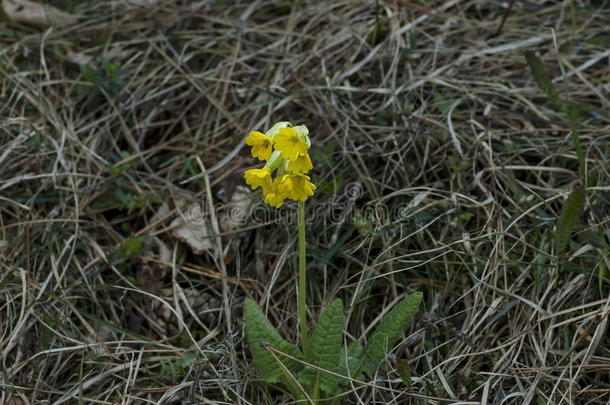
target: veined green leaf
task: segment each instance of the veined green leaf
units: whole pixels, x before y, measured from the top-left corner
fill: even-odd
[[[263,345],[270,344],[275,350],[297,358],[302,358],[302,354],[296,346],[285,341],[252,300],[246,299],[244,306],[244,318],[248,342],[253,358],[259,369],[261,376],[265,381],[270,383],[277,382],[279,378],[283,376],[283,371],[281,367],[274,358]],[[286,357],[285,359],[281,354],[277,354],[277,356],[287,369],[293,372],[298,371],[301,367],[299,363]]]
[[[397,342],[403,329],[407,326],[416,313],[422,300],[422,294],[419,291],[405,298],[394,308],[386,315],[374,332],[366,347],[361,370],[370,375],[374,373],[379,364],[393,347]]]
[[[334,299],[327,307],[314,329],[310,343],[310,349],[308,362],[328,371],[335,373],[339,372],[343,325],[343,305],[341,299]],[[301,376],[301,381],[305,384],[311,387],[318,387],[325,392],[329,393],[333,393],[339,382],[338,377],[307,366]]]

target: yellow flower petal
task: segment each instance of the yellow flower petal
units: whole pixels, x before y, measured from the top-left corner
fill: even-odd
[[[304,125],[299,125],[291,127],[299,134],[300,138],[306,142],[308,146],[308,148],[310,147],[309,132],[308,128]]]
[[[257,189],[258,187],[262,187],[264,193],[268,193],[273,187],[273,182],[271,176],[271,171],[265,168],[261,169],[250,169],[244,172],[244,177],[247,184],[250,185],[253,190]]]
[[[296,160],[299,156],[307,153],[308,146],[306,142],[300,137],[298,132],[293,128],[290,127],[280,128],[278,133],[274,136],[273,141],[276,150],[282,151],[282,157],[291,161]]]
[[[293,200],[305,201],[308,197],[312,196],[316,187],[310,180],[309,176],[301,174],[290,174],[283,176],[281,181],[277,186],[278,191],[283,195]]]
[[[282,196],[281,194],[277,193],[270,192],[265,195],[265,199],[264,202],[269,205],[273,207],[278,208],[282,206],[284,202],[286,197]]]
[[[288,171],[294,174],[305,174],[309,172],[313,167],[313,165],[308,153],[304,153],[306,154],[299,155],[296,160],[288,162]]]
[[[271,155],[273,148],[273,139],[258,131],[251,131],[248,136],[246,140],[246,145],[252,146],[251,155],[254,157],[264,161],[268,160]]]
[[[279,185],[280,185],[286,176],[282,175],[283,176],[277,176],[273,181],[271,186],[268,191],[264,193],[265,195],[265,203],[271,206],[278,208],[282,206],[286,198],[286,195],[280,191]]]

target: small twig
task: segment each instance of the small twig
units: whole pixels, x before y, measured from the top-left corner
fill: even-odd
[[[504,25],[510,13],[515,2],[515,0],[510,0],[509,6],[508,7],[502,18],[501,22],[497,30],[491,37],[492,38],[500,35]]]

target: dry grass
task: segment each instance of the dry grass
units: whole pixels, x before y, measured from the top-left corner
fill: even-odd
[[[602,404],[610,394],[608,337],[610,244],[610,157],[608,3],[603,1],[516,2],[497,36],[508,2],[458,0],[426,2],[412,0],[316,2],[136,1],[48,1],[83,17],[77,27],[39,29],[3,20],[1,33],[0,266],[0,403],[243,404],[292,403],[288,395],[259,381],[243,338],[241,304],[246,296],[257,300],[288,340],[297,341],[294,227],[285,220],[249,221],[227,231],[222,225],[243,170],[255,164],[240,142],[249,129],[265,129],[278,120],[308,124],[312,135],[318,192],[309,207],[309,256],[313,315],[334,296],[342,297],[349,307],[349,340],[364,336],[380,315],[403,292],[424,291],[424,310],[369,386],[354,386],[343,402],[356,404],[455,403],[508,404]],[[554,250],[554,232],[563,201],[579,180],[577,159],[566,118],[552,107],[533,81],[522,53],[530,49],[542,58],[563,97],[585,106],[580,136],[586,155],[587,207],[565,253]],[[210,224],[209,253],[196,254],[174,236],[175,220],[200,199],[209,202],[202,205]],[[413,385],[406,389],[395,368],[401,359],[409,360]],[[382,218],[366,215],[374,205]]]

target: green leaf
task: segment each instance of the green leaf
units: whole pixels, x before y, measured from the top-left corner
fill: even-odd
[[[552,82],[548,73],[541,60],[531,51],[525,51],[525,57],[534,79],[541,90],[544,91],[550,101],[559,109],[563,111],[564,107],[562,102]]]
[[[334,373],[338,373],[340,364],[340,358],[343,328],[343,305],[341,299],[335,299],[328,306],[321,317],[313,331],[310,343],[310,352],[307,361],[321,368]],[[315,387],[320,387],[324,392],[333,393],[338,384],[338,377],[307,366],[301,376],[301,381],[305,384]]]
[[[555,250],[557,255],[562,255],[566,248],[572,232],[574,231],[579,222],[579,219],[583,212],[586,195],[586,192],[584,186],[578,184],[572,191],[563,205],[557,225],[557,229],[555,237]]]
[[[278,351],[300,359],[302,358],[302,354],[296,346],[285,341],[271,324],[253,301],[247,298],[244,304],[244,319],[249,347],[255,362],[259,369],[262,378],[269,383],[277,382],[280,377],[283,376],[283,371],[277,360],[271,355],[264,345],[270,344],[272,348]],[[276,357],[284,364],[286,368],[292,372],[298,371],[301,366],[298,362],[277,353]]]
[[[419,291],[405,298],[393,309],[386,315],[374,332],[366,347],[362,366],[362,370],[371,376],[379,364],[398,341],[401,333],[415,315],[418,309],[422,299],[422,294]]]
[[[443,114],[447,114],[451,106],[454,102],[453,100],[447,100],[442,93],[438,92],[439,91],[434,91],[433,93],[434,103],[437,109]]]
[[[186,352],[182,357],[172,361],[161,361],[161,370],[160,374],[165,377],[172,379],[181,378],[187,373],[188,369],[195,365],[197,362],[197,357],[195,353],[191,352]]]
[[[120,246],[118,250],[118,254],[119,258],[124,259],[128,259],[140,253],[144,247],[144,245],[146,242],[146,238],[142,236],[130,236],[123,241]]]
[[[84,65],[80,65],[80,70],[84,80],[90,83],[93,83],[95,79],[95,73],[93,69],[88,66]]]

